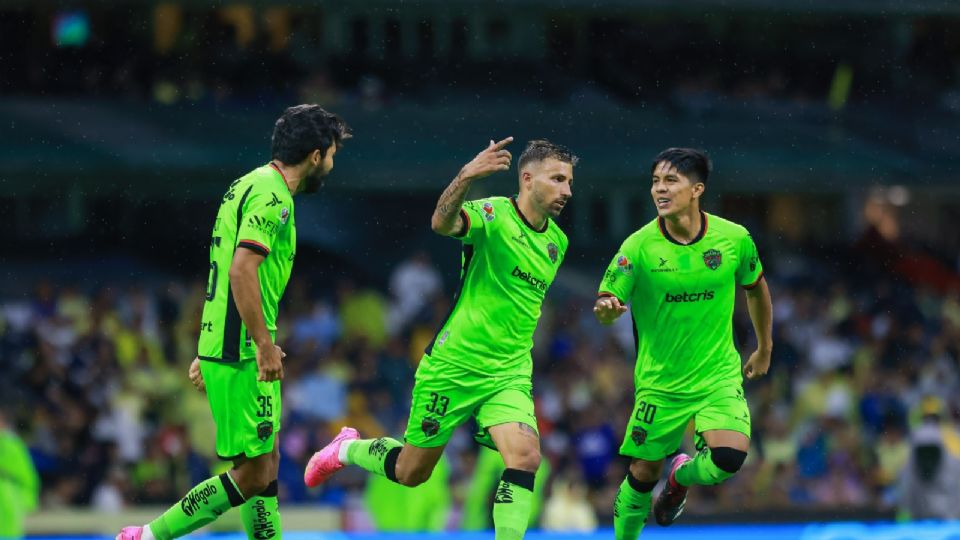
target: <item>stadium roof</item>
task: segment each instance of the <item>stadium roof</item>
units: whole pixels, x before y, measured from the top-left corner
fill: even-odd
[[[343,189],[410,190],[437,190],[491,138],[513,135],[517,140],[513,149],[517,156],[526,140],[546,137],[570,146],[583,158],[576,171],[580,189],[601,189],[640,181],[644,190],[651,156],[667,146],[699,146],[708,150],[716,163],[717,188],[724,190],[793,191],[837,191],[880,183],[921,184],[952,184],[955,163],[960,163],[960,140],[956,121],[934,115],[893,117],[867,112],[836,117],[821,108],[806,106],[731,106],[699,114],[656,106],[625,108],[604,99],[587,98],[565,105],[526,103],[479,96],[432,105],[402,102],[376,108],[346,103],[331,107],[349,121],[356,135],[337,159],[336,184]],[[80,183],[89,194],[119,190],[161,195],[176,191],[179,197],[222,192],[224,182],[269,159],[269,139],[279,106],[165,106],[103,101],[73,101],[23,98],[0,101],[0,194],[13,194],[61,188],[68,183]]]

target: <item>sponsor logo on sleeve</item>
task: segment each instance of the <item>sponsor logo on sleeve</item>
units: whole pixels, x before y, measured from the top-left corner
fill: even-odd
[[[496,216],[495,211],[493,206],[491,202],[487,202],[483,204],[482,209],[484,214],[484,218],[488,223],[494,220]]]
[[[278,229],[278,224],[275,222],[267,218],[255,215],[251,215],[248,219],[248,226],[268,236],[274,236]]]

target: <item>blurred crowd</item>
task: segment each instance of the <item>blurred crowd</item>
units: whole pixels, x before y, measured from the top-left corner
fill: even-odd
[[[855,100],[912,100],[922,97],[956,111],[960,58],[951,20],[924,16],[886,20],[876,13],[799,21],[787,14],[757,17],[745,12],[707,19],[678,13],[665,18],[637,12],[635,17],[609,17],[601,13],[567,20],[546,14],[536,19],[506,19],[499,13],[452,13],[446,18],[427,12],[413,24],[402,24],[396,12],[345,13],[332,29],[323,10],[239,4],[210,9],[171,2],[119,10],[0,10],[0,31],[23,46],[22,54],[11,55],[0,69],[0,92],[7,94],[110,96],[157,102],[254,103],[299,100],[334,106],[339,99],[357,99],[377,105],[397,98],[435,97],[462,89],[562,100],[572,96],[600,94],[625,101],[666,99],[675,105],[700,110],[732,103],[826,103],[841,107],[848,96]],[[543,25],[544,54],[531,57],[501,47],[516,38],[524,24]],[[324,38],[332,32],[343,36],[337,51],[324,50]],[[507,85],[500,84],[504,73],[522,73]],[[775,47],[770,39],[809,46]],[[416,43],[416,50],[401,54],[403,43]],[[483,44],[483,52],[471,51],[470,42]],[[447,36],[442,54],[437,44],[440,35]],[[836,40],[841,33],[855,39]]]
[[[753,448],[741,473],[721,486],[691,490],[690,512],[708,514],[791,508],[896,510],[915,517],[956,517],[960,486],[960,437],[953,426],[960,408],[960,291],[941,294],[886,278],[853,279],[824,270],[814,282],[780,271],[772,256],[768,276],[774,297],[775,343],[772,376],[746,385],[753,418]],[[191,387],[185,372],[195,354],[205,283],[176,281],[118,287],[107,284],[90,289],[40,282],[29,297],[5,300],[0,307],[0,390],[9,406],[10,423],[26,441],[42,482],[42,508],[84,505],[115,512],[131,504],[169,504],[194,484],[227,466],[214,459],[213,423],[204,396]],[[359,286],[345,279],[326,289],[294,277],[283,300],[278,341],[287,353],[281,445],[280,490],[285,503],[343,504],[363,488],[366,473],[351,467],[320,490],[306,490],[301,479],[304,462],[346,423],[368,437],[403,434],[417,361],[449,310],[451,277],[446,284],[426,253],[418,253],[394,268],[386,290]],[[551,468],[545,504],[557,516],[585,515],[601,524],[610,523],[613,498],[627,466],[616,453],[633,403],[633,338],[628,318],[608,329],[593,321],[589,291],[571,291],[557,285],[550,293],[535,337],[534,388],[544,456]],[[454,505],[460,504],[476,462],[477,449],[466,427],[452,439],[447,454]],[[734,332],[744,354],[751,352],[752,329],[743,305],[735,313]]]

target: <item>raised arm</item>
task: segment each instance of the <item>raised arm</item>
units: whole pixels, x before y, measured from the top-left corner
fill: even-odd
[[[431,219],[431,229],[439,234],[447,236],[457,236],[463,234],[465,225],[460,216],[461,209],[472,182],[498,171],[508,170],[510,166],[511,154],[505,148],[514,138],[508,137],[498,142],[491,141],[487,148],[482,151],[471,161],[465,165],[440,196]]]

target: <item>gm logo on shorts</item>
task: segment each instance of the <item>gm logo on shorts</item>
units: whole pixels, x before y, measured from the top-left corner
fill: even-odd
[[[257,424],[257,435],[260,441],[265,441],[272,435],[273,431],[273,426],[272,422],[266,421]]]
[[[421,424],[421,428],[423,432],[426,437],[432,437],[436,435],[439,431],[440,425],[439,421],[435,418],[428,416],[423,419]]]
[[[634,427],[631,434],[631,439],[635,445],[639,446],[643,444],[647,437],[647,431],[640,427]]]

